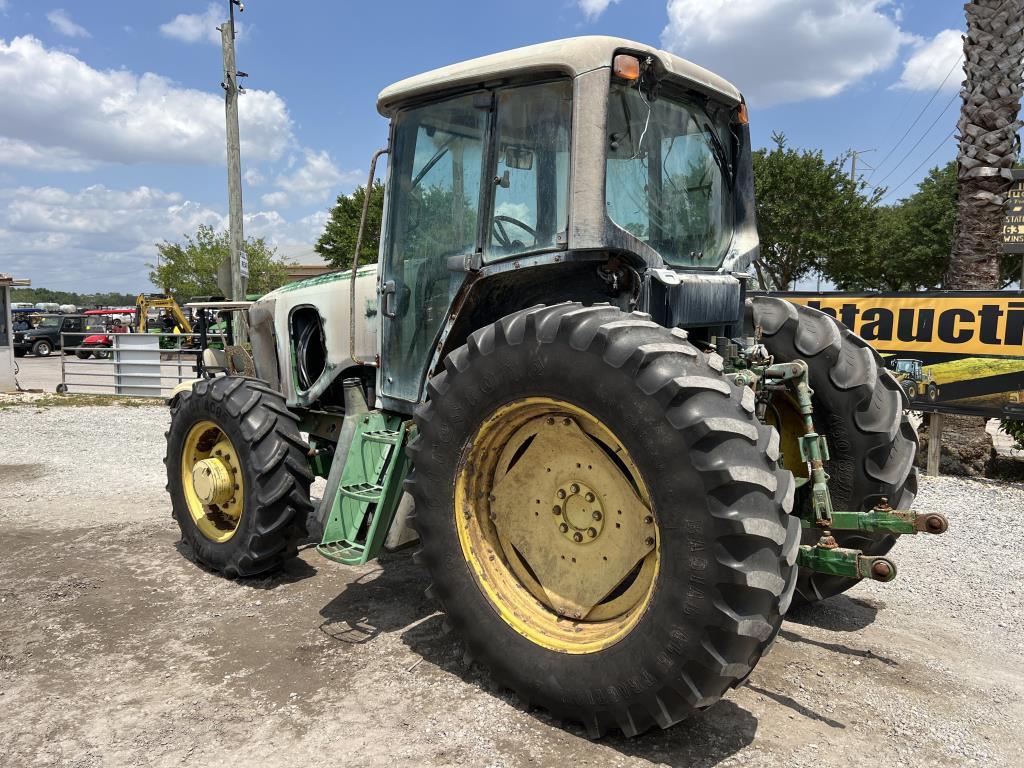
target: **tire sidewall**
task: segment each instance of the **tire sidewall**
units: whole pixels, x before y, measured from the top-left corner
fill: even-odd
[[[169,490],[176,519],[181,529],[183,540],[193,549],[199,560],[206,564],[219,569],[231,563],[253,533],[257,520],[252,510],[255,481],[250,443],[243,436],[237,420],[230,417],[223,403],[204,396],[208,382],[200,382],[194,392],[178,398],[167,440],[167,465]],[[203,534],[190,514],[182,485],[181,473],[184,443],[193,426],[206,419],[217,425],[231,441],[235,449],[243,480],[244,500],[242,518],[233,536],[224,542],[214,542]]]
[[[35,356],[40,357],[47,357],[52,353],[53,349],[52,344],[45,340],[39,340],[33,346],[32,351]]]

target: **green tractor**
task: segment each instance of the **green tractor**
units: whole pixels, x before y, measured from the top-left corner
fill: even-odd
[[[901,385],[910,401],[915,402],[925,401],[930,404],[937,402],[940,392],[939,386],[932,375],[924,370],[922,361],[918,359],[911,359],[891,357],[887,361],[888,365]]]
[[[433,597],[472,655],[524,700],[584,726],[594,738],[616,727],[628,736],[679,722],[742,683],[774,642],[787,609],[836,595],[866,578],[889,581],[897,570],[886,554],[900,534],[945,531],[945,518],[908,511],[916,492],[916,433],[904,414],[905,394],[868,344],[819,311],[747,292],[758,244],[747,110],[739,90],[719,76],[673,55],[626,39],[587,37],[537,45],[461,63],[399,82],[380,93],[377,109],[390,120],[385,212],[378,265],[358,265],[349,270],[286,286],[255,301],[246,314],[257,378],[210,374],[172,399],[166,463],[174,515],[193,558],[227,577],[248,577],[281,567],[311,533],[326,559],[355,566],[417,538]],[[309,498],[314,476],[327,479],[322,500]]]

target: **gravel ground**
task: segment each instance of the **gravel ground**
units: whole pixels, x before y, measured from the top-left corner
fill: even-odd
[[[868,762],[905,766],[1024,766],[1024,736],[1013,726],[1024,721],[1024,607],[1019,516],[1024,504],[1024,488],[975,481],[924,478],[917,508],[946,513],[952,529],[943,537],[905,537],[894,552],[901,574],[892,585],[865,583],[823,605],[791,614],[776,645],[745,685],[702,714],[666,732],[593,742],[492,686],[485,671],[463,660],[463,650],[422,596],[423,575],[405,551],[355,569],[332,565],[307,548],[282,576],[246,582],[222,580],[182,558],[163,485],[163,434],[168,418],[163,407],[43,407],[0,403],[0,763],[5,766],[194,765],[486,765],[861,766]]]

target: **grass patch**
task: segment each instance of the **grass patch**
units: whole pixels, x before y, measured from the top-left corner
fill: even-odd
[[[138,408],[148,406],[162,406],[167,403],[163,398],[110,396],[87,394],[44,394],[36,396],[20,394],[8,397],[0,396],[0,410],[15,407],[47,408],[52,407],[100,407],[119,406],[129,408]]]

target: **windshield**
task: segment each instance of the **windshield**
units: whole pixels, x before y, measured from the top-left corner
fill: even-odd
[[[61,326],[62,318],[58,317],[41,317],[33,326],[37,328],[57,328]]]
[[[606,183],[606,204],[608,215],[615,223],[655,249],[671,265],[716,268],[722,263],[731,244],[733,224],[733,202],[732,198],[734,143],[730,129],[731,110],[722,105],[642,92],[635,85],[613,84],[610,91]]]

